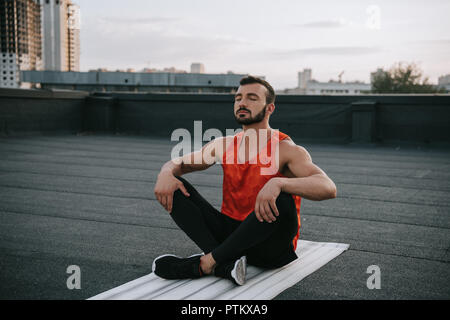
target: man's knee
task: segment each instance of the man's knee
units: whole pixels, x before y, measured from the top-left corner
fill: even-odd
[[[184,186],[188,191],[189,192],[194,188],[186,179],[180,176],[175,176],[175,178],[176,178],[183,183]]]
[[[277,198],[276,200],[276,204],[278,211],[280,214],[280,216],[283,215],[283,218],[287,218],[289,220],[296,220],[297,218],[297,214],[296,205],[292,195],[288,193],[282,192],[281,192]]]
[[[284,192],[280,192],[279,196],[277,197],[276,201],[277,209],[278,207],[289,208],[295,208],[295,202],[291,194]]]
[[[187,197],[179,188],[175,190],[173,194],[173,206],[177,205],[178,208],[178,203],[185,201],[187,198]],[[192,187],[188,181],[183,178],[179,176],[176,176],[174,177],[181,181],[189,193],[192,193]]]
[[[185,194],[179,189],[178,189],[174,191],[173,196],[173,204],[180,202],[180,200],[182,201],[187,198]]]
[[[172,210],[170,216],[177,222],[181,217],[181,219],[185,219],[190,211],[191,210],[185,210],[190,207],[190,202],[188,198],[180,189],[178,189],[174,191],[172,199]]]

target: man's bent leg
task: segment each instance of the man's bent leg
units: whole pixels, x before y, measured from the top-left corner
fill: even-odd
[[[255,265],[263,267],[272,268],[278,267],[286,264],[296,259],[297,257],[294,251],[292,242],[297,232],[298,228],[297,212],[292,195],[283,192],[277,197],[276,204],[280,214],[275,221],[271,223],[258,221],[253,211],[230,236],[212,252],[213,257],[219,264],[229,260],[233,260],[243,255],[247,255],[249,263]]]
[[[171,215],[176,224],[196,243],[198,247],[206,253],[208,253],[218,246],[221,241],[227,236],[226,232],[229,224],[223,219],[223,215],[219,212],[201,196],[198,192],[189,182],[182,178],[177,176],[178,179],[183,182],[190,195],[188,198],[179,190],[175,190],[173,197],[173,203]]]

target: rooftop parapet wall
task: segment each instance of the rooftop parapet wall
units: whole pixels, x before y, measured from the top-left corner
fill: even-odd
[[[89,95],[85,92],[67,91],[11,90],[0,90],[0,133],[9,135],[35,133],[81,132],[86,131],[160,136],[169,138],[175,129],[186,128],[194,135],[194,121],[202,121],[202,134],[206,129],[215,128],[225,134],[227,129],[236,129],[240,127],[233,118],[233,94],[189,94],[97,93]],[[385,95],[331,96],[281,95],[277,97],[275,112],[271,119],[271,127],[286,133],[297,141],[306,141],[326,143],[384,143],[388,142],[422,144],[450,144],[450,95]]]
[[[72,91],[55,91],[35,90],[13,89],[0,89],[0,135],[7,135],[53,134],[64,133],[74,134],[81,131],[82,117],[81,111],[85,103],[88,92]]]

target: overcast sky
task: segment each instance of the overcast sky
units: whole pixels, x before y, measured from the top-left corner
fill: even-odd
[[[225,73],[229,71],[262,75],[277,89],[297,87],[297,72],[310,67],[314,79],[321,81],[338,78],[339,73],[343,71],[343,81],[359,80],[369,83],[370,73],[379,67],[388,68],[400,61],[417,63],[431,82],[437,83],[438,76],[450,73],[450,0],[444,0],[316,0],[312,1],[288,0],[126,0],[73,0],[81,8],[81,71],[102,67],[114,70],[119,69],[133,68],[137,71],[145,67],[156,68],[172,67],[189,71],[191,62],[200,62],[204,64],[207,73]]]

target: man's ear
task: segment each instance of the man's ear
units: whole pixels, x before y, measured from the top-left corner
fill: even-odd
[[[267,111],[265,111],[270,113],[268,114],[272,114],[275,110],[275,105],[276,104],[272,103],[268,105],[267,106]]]

